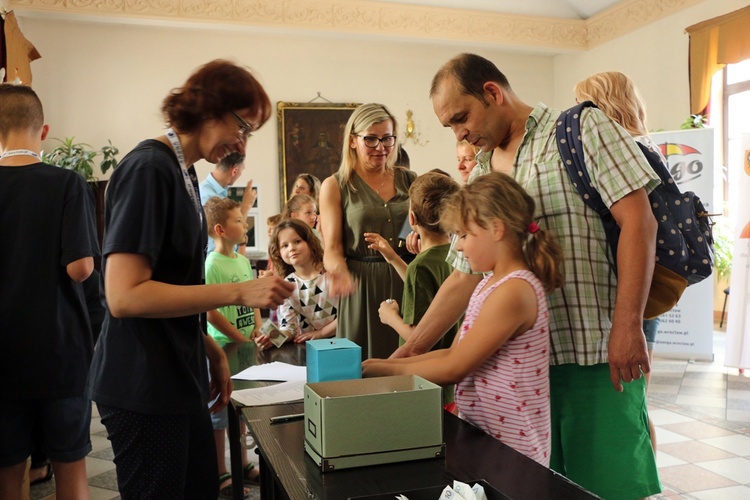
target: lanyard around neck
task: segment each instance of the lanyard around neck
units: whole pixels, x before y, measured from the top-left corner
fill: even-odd
[[[10,150],[6,151],[0,155],[0,160],[7,157],[18,156],[31,156],[41,162],[42,160],[39,154],[33,151],[26,149],[17,149],[15,150]]]
[[[178,161],[185,185],[186,190],[196,210],[201,221],[204,220],[198,193],[194,183],[193,182],[190,177],[186,163],[183,150],[179,138],[173,129],[169,128],[166,132],[166,136],[172,146]]]

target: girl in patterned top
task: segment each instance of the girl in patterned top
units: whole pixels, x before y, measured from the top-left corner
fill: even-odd
[[[327,277],[323,268],[323,248],[307,223],[297,219],[285,219],[280,222],[274,230],[269,249],[269,253],[273,263],[274,272],[295,285],[295,289],[291,296],[279,307],[279,328],[297,343],[334,336],[336,332],[338,302],[329,295]],[[255,340],[262,349],[272,346],[269,336],[261,335]]]
[[[371,359],[363,363],[363,376],[415,374],[442,385],[456,383],[455,397],[460,417],[545,466],[549,465],[550,446],[549,365],[549,346],[547,294],[562,284],[562,253],[556,241],[533,221],[534,201],[512,178],[504,174],[493,172],[464,187],[447,201],[441,220],[457,234],[459,251],[463,252],[473,271],[487,273],[474,291],[460,331],[451,347],[408,358],[385,360]]]

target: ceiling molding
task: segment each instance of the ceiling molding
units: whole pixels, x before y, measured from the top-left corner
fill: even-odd
[[[628,0],[620,3],[601,13],[591,17],[587,20],[588,34],[588,48],[592,48],[629,33],[645,25],[673,14],[684,9],[703,2],[705,0]]]
[[[235,25],[293,30],[338,32],[393,37],[404,39],[460,42],[536,48],[559,51],[581,51],[606,42],[704,0],[626,0],[588,20],[575,20],[501,14],[490,12],[396,4],[386,4],[363,0],[87,0],[7,0],[7,4],[20,14],[49,15],[59,18],[100,18],[116,22],[124,19],[175,22],[189,25],[194,24]]]

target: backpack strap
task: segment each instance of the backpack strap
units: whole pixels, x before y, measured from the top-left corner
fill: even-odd
[[[556,124],[556,139],[563,164],[573,184],[586,205],[593,209],[599,214],[603,224],[612,255],[613,267],[616,273],[616,260],[620,229],[592,182],[585,164],[584,151],[581,135],[580,117],[583,110],[588,107],[598,108],[592,101],[585,101],[561,113]]]

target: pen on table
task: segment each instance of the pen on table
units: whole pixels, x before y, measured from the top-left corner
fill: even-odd
[[[304,412],[300,414],[295,414],[283,415],[270,418],[270,423],[272,424],[286,422],[305,418]]]

